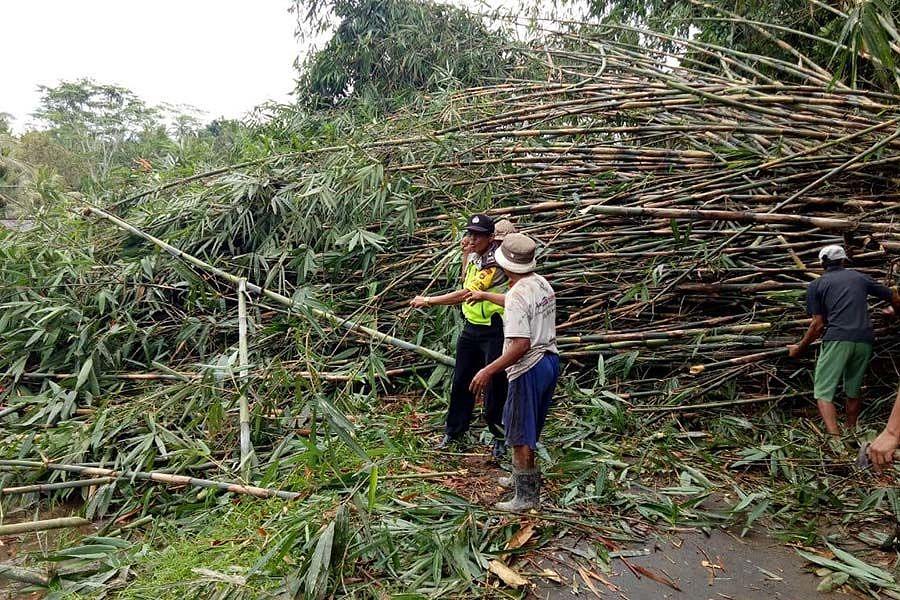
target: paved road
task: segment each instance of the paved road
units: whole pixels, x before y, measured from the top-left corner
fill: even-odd
[[[639,578],[619,559],[612,560],[612,573],[602,574],[617,590],[612,589],[595,579],[592,583],[602,598],[626,598],[630,600],[660,600],[664,599],[705,600],[798,600],[810,598],[828,598],[836,596],[816,592],[819,579],[804,569],[804,562],[794,551],[760,535],[739,539],[717,530],[710,537],[697,533],[680,534],[659,540],[646,546],[652,554],[625,559],[634,566],[645,568],[674,582],[682,591],[677,591],[644,575]],[[540,563],[557,571],[566,580],[565,584],[541,583],[535,591],[534,597],[550,600],[570,600],[574,598],[598,598],[583,582],[582,576],[547,560]],[[573,577],[578,591],[573,593]]]

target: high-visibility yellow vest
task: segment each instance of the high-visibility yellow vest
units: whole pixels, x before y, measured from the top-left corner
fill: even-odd
[[[494,254],[499,245],[495,243],[482,256],[472,255],[468,264],[464,281],[463,288],[473,291],[486,291],[494,293],[503,293],[507,280],[504,272],[495,261]],[[487,301],[480,301],[473,303],[462,303],[463,316],[471,323],[477,325],[490,325],[492,316],[496,314],[503,315],[503,307]]]

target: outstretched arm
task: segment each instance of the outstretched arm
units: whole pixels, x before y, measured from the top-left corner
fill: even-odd
[[[825,328],[825,320],[823,315],[813,315],[812,320],[804,336],[798,344],[788,345],[789,355],[793,358],[800,356],[810,345],[820,338]]]
[[[457,305],[462,303],[466,298],[468,291],[464,289],[437,296],[417,296],[410,301],[410,305],[415,308],[421,308],[439,305]]]

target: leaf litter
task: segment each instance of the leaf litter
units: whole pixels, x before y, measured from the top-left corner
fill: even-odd
[[[235,289],[202,265],[160,252],[143,237],[81,214],[85,201],[74,197],[38,216],[32,230],[0,233],[0,364],[5,374],[0,410],[0,489],[36,482],[60,483],[77,479],[77,472],[24,466],[26,461],[154,474],[155,482],[128,476],[98,487],[52,490],[49,500],[81,502],[101,532],[30,553],[24,565],[39,570],[50,593],[102,597],[390,597],[509,597],[511,587],[525,593],[536,576],[559,582],[568,568],[595,597],[618,588],[606,574],[614,561],[675,591],[679,583],[628,555],[660,532],[727,528],[743,536],[763,527],[822,570],[821,590],[850,585],[870,593],[900,598],[894,571],[898,550],[843,549],[862,522],[869,531],[891,532],[900,512],[895,476],[854,472],[854,434],[829,444],[809,409],[809,363],[787,361],[783,347],[803,330],[802,290],[813,277],[814,251],[827,242],[851,245],[857,266],[883,281],[895,276],[900,235],[893,219],[896,139],[887,134],[900,102],[861,90],[834,89],[804,69],[687,40],[669,40],[687,59],[663,72],[654,49],[635,49],[612,29],[545,32],[540,52],[521,46],[523,78],[494,86],[436,94],[429,102],[352,131],[351,144],[311,140],[299,150],[288,141],[260,163],[183,183],[114,207],[129,224],[216,268],[278,291],[290,305],[257,295],[250,300],[250,372],[239,378]],[[450,352],[461,317],[449,309],[418,315],[404,306],[410,295],[458,283],[455,232],[462,214],[489,207],[541,242],[541,265],[560,294],[559,342],[567,367],[539,454],[546,474],[545,507],[526,518],[495,513],[498,470],[476,439],[470,452],[434,453],[450,370],[438,359]],[[898,374],[890,359],[900,344],[895,325],[878,316],[879,365],[872,369],[871,396],[877,407],[889,401]],[[164,484],[181,475],[300,493],[298,501],[260,500],[233,491]],[[242,393],[251,399],[250,430],[256,458],[248,481],[239,454],[238,406]],[[33,494],[4,499],[4,522],[45,513],[46,498]],[[758,60],[783,80],[773,88],[754,79]],[[560,569],[532,567],[535,556],[552,556]],[[711,56],[733,65],[725,71],[700,59]],[[400,349],[383,335],[411,341]],[[722,563],[707,557],[712,578]]]

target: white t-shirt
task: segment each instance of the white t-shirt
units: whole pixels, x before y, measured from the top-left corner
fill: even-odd
[[[518,280],[505,295],[504,327],[505,349],[509,346],[511,338],[529,338],[531,345],[529,351],[517,362],[506,368],[508,380],[514,380],[538,363],[547,351],[558,355],[555,330],[556,302],[555,292],[547,281],[537,273]]]

